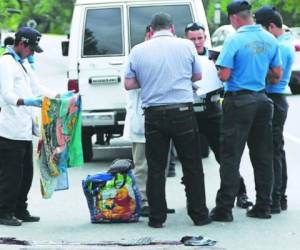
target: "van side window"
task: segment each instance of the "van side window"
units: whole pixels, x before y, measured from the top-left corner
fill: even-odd
[[[88,9],[86,15],[86,20],[84,33],[83,52],[83,56],[99,56],[106,55],[104,56],[117,55],[123,55],[124,51],[122,29],[121,12],[121,8],[107,8],[103,9]]]
[[[176,35],[179,37],[184,37],[184,30],[186,25],[194,21],[191,12],[191,6],[188,4],[184,4],[180,5],[168,5],[146,6],[129,7],[130,31],[130,49],[137,44],[144,41],[145,30],[146,26],[150,24],[152,16],[156,13],[160,12],[164,12],[168,13],[172,16],[175,28]]]

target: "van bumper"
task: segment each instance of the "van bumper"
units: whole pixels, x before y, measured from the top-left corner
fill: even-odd
[[[124,111],[120,111],[100,112],[87,112],[83,111],[82,114],[82,126],[87,127],[106,126],[124,125],[125,110]]]

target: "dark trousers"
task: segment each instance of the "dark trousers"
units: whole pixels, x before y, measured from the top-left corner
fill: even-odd
[[[182,179],[185,186],[185,190],[187,199],[187,207],[189,216],[195,221],[202,220],[208,216],[208,210],[206,206],[206,202],[204,180],[204,176],[200,151],[199,135],[192,105],[189,105],[188,108],[160,109],[147,108],[145,111],[145,126],[146,148],[146,156],[148,165],[147,194],[150,211],[149,220],[153,222],[164,223],[167,217],[166,212],[167,208],[165,194],[165,171],[167,163],[170,141],[172,139],[180,161],[182,165],[183,175]]]
[[[205,104],[210,106],[204,111],[202,112],[195,112],[196,117],[198,125],[198,127],[200,135],[202,135],[206,137],[207,141],[215,156],[216,161],[220,164],[220,136],[221,128],[222,112],[222,108],[220,102],[214,102],[216,103],[207,104]],[[240,185],[237,196],[239,196],[243,195],[247,193],[246,188],[243,177],[241,175],[240,178]]]
[[[288,109],[288,104],[285,95],[281,94],[268,94],[268,97],[272,99],[274,104],[274,112],[272,125],[273,135],[273,159],[274,177],[274,181],[272,195],[272,202],[276,205],[280,205],[281,196],[285,196],[286,187],[287,183],[287,174],[286,161],[284,147],[284,140],[283,131],[285,122],[287,117]]]
[[[240,162],[247,141],[251,161],[254,171],[256,194],[256,205],[264,209],[270,209],[271,201],[271,193],[273,181],[273,168],[272,163],[273,157],[272,126],[273,106],[272,102],[264,93],[258,92],[247,93],[241,92],[233,94],[226,94],[223,103],[223,116],[221,130],[221,145],[220,158],[221,164],[220,168],[221,186],[217,193],[216,206],[230,212],[234,204],[234,200],[239,188],[239,179],[240,175],[239,170]]]
[[[33,172],[32,141],[25,141],[11,140],[1,137],[0,138],[0,215],[9,214],[13,214],[16,212],[22,212],[27,209],[27,196],[31,186],[33,177]]]

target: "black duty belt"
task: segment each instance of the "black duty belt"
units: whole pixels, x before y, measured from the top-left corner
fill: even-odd
[[[225,97],[228,96],[232,97],[242,95],[250,94],[265,93],[265,90],[264,89],[260,91],[256,91],[248,90],[242,89],[244,90],[234,91],[225,92]]]
[[[192,107],[192,103],[180,103],[176,104],[169,104],[165,105],[153,106],[145,108],[146,111],[159,111],[172,110],[177,109],[181,111],[188,110],[190,110]]]

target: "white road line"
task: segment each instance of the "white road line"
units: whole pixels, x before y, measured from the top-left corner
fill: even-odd
[[[295,136],[291,134],[284,132],[284,137],[298,144],[300,144],[300,137]]]

